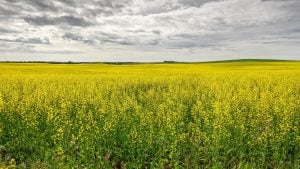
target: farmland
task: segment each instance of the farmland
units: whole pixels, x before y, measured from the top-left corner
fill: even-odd
[[[234,61],[228,62],[181,64],[65,64],[19,63],[0,63],[0,167],[43,168],[229,168],[298,168],[300,163],[300,62],[285,62]]]

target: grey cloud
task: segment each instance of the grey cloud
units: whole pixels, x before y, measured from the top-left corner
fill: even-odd
[[[137,33],[146,33],[146,31],[144,30],[137,30],[130,32],[133,33],[133,34],[129,36],[122,36],[117,34],[102,32],[98,32],[91,35],[80,35],[72,33],[66,33],[61,37],[66,40],[76,41],[80,41],[84,43],[92,45],[103,44],[115,44],[128,46],[137,45],[158,45],[160,41],[161,40],[157,37],[146,40],[141,40],[141,35],[137,35],[135,36],[133,35]],[[144,38],[147,39],[147,37]]]
[[[0,28],[0,33],[5,34],[13,33],[17,33],[19,32],[12,29],[2,28]]]
[[[160,37],[156,36],[153,36],[153,34],[151,31],[149,36],[148,33],[146,30],[137,30],[133,32],[131,32],[129,31],[127,35],[125,35],[114,33],[98,32],[96,37],[94,38],[96,39],[103,43],[113,43],[123,45],[155,45],[159,44],[160,40]]]
[[[297,0],[260,0],[263,1],[287,1],[285,2],[290,1],[299,1]]]
[[[0,49],[0,51],[5,52],[14,52],[21,53],[38,54],[52,54],[56,55],[67,54],[81,54],[84,52],[80,51],[64,50],[47,50],[43,51],[35,50],[32,48],[27,47],[25,48],[18,48],[4,49]]]
[[[209,48],[219,46],[218,43],[206,43],[208,42],[203,43],[199,43],[191,41],[184,41],[184,43],[180,42],[181,41],[177,41],[173,43],[170,43],[169,49],[179,49],[194,48]]]
[[[16,0],[3,0],[10,4],[11,5],[19,5],[23,7],[23,10],[25,10],[29,8],[25,8],[27,7],[31,7],[29,9],[37,11],[58,11],[59,9],[57,5],[56,6],[55,1],[51,0],[24,0],[20,1]],[[33,12],[35,11],[31,11]]]
[[[73,33],[67,33],[63,35],[63,39],[76,41],[80,41],[89,44],[97,44],[110,43],[114,43],[122,45],[134,45],[135,43],[130,42],[126,40],[119,36],[112,34],[102,32],[95,35],[89,37],[85,36],[77,35]]]
[[[108,0],[25,0],[21,1],[15,0],[4,0],[8,4],[5,6],[18,5],[23,7],[23,12],[32,12],[41,13],[50,12],[63,13],[67,13],[68,15],[79,14],[83,16],[94,16],[103,15],[107,16],[108,15],[112,15],[118,12],[121,12],[123,8],[131,4],[132,0],[112,0],[114,1]]]
[[[2,43],[4,42],[0,40],[0,51],[2,52],[6,52],[21,53],[26,53],[33,50],[34,48],[34,46],[25,44],[19,44],[13,43],[15,44],[9,43],[11,44],[6,43]]]
[[[28,38],[18,37],[20,38],[12,39],[4,38],[0,38],[0,41],[13,42],[19,43],[30,44],[51,44],[50,40],[48,39],[50,38]]]
[[[7,19],[7,17],[10,17],[20,14],[21,10],[22,12],[22,7],[18,5],[10,4],[6,2],[1,2],[0,5],[0,19]]]
[[[97,43],[97,41],[95,39],[89,38],[79,35],[72,33],[66,33],[61,37],[65,40],[78,41],[79,41],[92,45],[98,44]]]
[[[82,51],[68,50],[49,50],[41,51],[35,50],[31,50],[27,52],[29,53],[33,53],[48,54],[80,54],[84,53]]]
[[[195,6],[198,7],[206,3],[211,2],[215,2],[220,0],[179,0],[179,2],[185,5],[191,6]]]
[[[81,36],[70,33],[67,33],[63,35],[63,39],[69,40],[80,41],[84,41],[84,38]]]
[[[93,25],[93,23],[83,18],[73,16],[67,15],[69,16],[51,17],[47,16],[31,17],[24,17],[24,20],[29,23],[35,25],[39,26],[52,25],[65,25],[76,26],[85,27]]]
[[[46,0],[25,0],[24,2],[35,7],[38,10],[44,10],[57,11],[57,7],[54,2],[56,1]]]
[[[187,48],[185,49],[200,48],[219,48],[225,45],[224,42],[231,39],[225,34],[213,35],[199,35],[195,34],[181,33],[183,34],[178,34],[174,36],[168,37],[168,38],[165,43],[166,43],[168,48],[172,48],[176,49],[177,48],[182,49]]]
[[[300,23],[300,0],[21,0],[3,0],[0,4],[0,25],[8,25],[0,28],[0,41],[3,46],[5,45],[32,44],[32,50],[38,50],[39,44],[53,44],[47,46],[50,52],[55,47],[60,47],[64,43],[66,48],[73,45],[75,46],[81,43],[95,49],[101,47],[130,49],[138,51],[142,49],[154,49],[158,50],[171,49],[208,49],[217,50],[223,47],[230,48],[226,45],[240,42],[271,45],[276,44],[296,44],[299,39],[298,35]],[[288,38],[284,39],[277,38],[279,34]],[[46,39],[42,37],[49,37],[51,41]],[[270,39],[263,39],[267,35]],[[264,37],[261,39],[254,39],[257,37]]]
[[[160,44],[164,40],[166,47],[181,47],[195,46],[202,47],[217,46],[212,39],[203,38],[203,35],[210,34],[219,34],[221,40],[225,35],[220,34],[220,31],[224,33],[242,30],[266,24],[270,24],[285,19],[285,13],[280,14],[284,9],[280,7],[283,5],[278,5],[268,2],[270,4],[265,4],[261,1],[252,2],[244,0],[229,0],[225,1],[211,0],[178,0],[178,3],[171,4],[177,1],[167,1],[163,0],[159,1],[146,1],[145,4],[139,3],[137,7],[143,7],[139,5],[146,5],[140,10],[136,10],[132,7],[132,12],[127,16],[121,16],[117,15],[111,18],[109,17],[100,18],[93,23],[83,17],[67,16],[51,17],[47,16],[39,17],[25,17],[24,20],[29,23],[38,26],[57,25],[67,25],[72,26],[85,27],[93,25],[95,29],[104,30],[111,30],[109,31],[95,31],[91,30],[84,35],[80,35],[81,32],[65,33],[62,38],[66,40],[79,41],[92,45],[109,43],[123,45],[155,45]],[[98,1],[87,1],[84,3],[81,1],[69,1],[61,1],[62,4],[67,4],[71,7],[83,9],[83,14],[95,15],[99,14],[92,14],[96,9],[101,13],[111,12],[117,9],[130,9],[123,0],[111,1],[106,0]],[[92,4],[97,5],[87,12],[88,5]],[[154,2],[165,5],[166,10],[156,4]],[[215,2],[208,6],[202,7],[202,5],[211,2]],[[156,14],[154,15],[142,16],[145,14]],[[98,9],[105,7],[107,11],[103,10]],[[177,8],[181,3],[183,8]],[[293,10],[288,12],[296,14]],[[129,4],[135,0],[126,2]],[[255,15],[258,11],[260,16]],[[47,6],[47,4],[41,5],[39,6]],[[173,42],[166,42],[169,40]],[[130,28],[135,27],[135,29]]]
[[[115,1],[107,0],[88,0],[90,1],[82,0],[68,0],[64,1],[57,1],[62,4],[64,5],[62,6],[66,6],[71,9],[76,9],[81,9],[81,12],[79,13],[75,12],[77,11],[75,10],[72,12],[75,13],[88,17],[103,16],[111,16],[122,11],[122,9],[131,4],[131,1],[129,0],[113,0]]]
[[[107,39],[101,38],[101,42],[105,43],[109,43],[123,45],[130,46],[139,45],[137,46],[142,45],[150,45],[150,46],[154,45],[154,46],[159,44],[159,39],[154,39],[146,41],[140,41],[139,39],[127,38],[109,39],[108,37]]]
[[[58,2],[65,4],[69,6],[76,7],[80,7],[86,5],[96,5],[100,7],[115,8],[121,8],[125,6],[127,4],[131,2],[131,0],[98,0],[88,0],[90,1],[82,0],[66,0],[60,1],[62,0],[55,0]],[[39,0],[35,0],[37,1]]]
[[[154,34],[161,35],[161,31],[157,30],[155,30],[152,31]]]

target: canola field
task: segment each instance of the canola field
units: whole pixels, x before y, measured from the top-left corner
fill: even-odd
[[[298,169],[300,165],[300,62],[236,62],[181,64],[66,64],[0,63],[0,168],[136,168],[162,169],[181,168],[293,168]]]

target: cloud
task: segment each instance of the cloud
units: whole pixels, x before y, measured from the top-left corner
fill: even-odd
[[[66,16],[54,17],[45,16],[31,17],[24,17],[24,20],[29,23],[37,26],[54,25],[58,26],[61,25],[79,26],[84,27],[91,26],[92,24],[92,23],[83,18],[67,15]]]
[[[72,33],[66,33],[61,37],[65,40],[72,41],[78,41],[83,42],[88,44],[93,45],[97,44],[97,40],[96,42],[93,38],[84,37],[80,35]]]
[[[296,0],[177,0],[66,0],[25,0],[21,1],[15,0],[3,0],[0,4],[0,25],[6,25],[0,28],[0,41],[7,46],[11,46],[16,43],[21,44],[31,44],[33,49],[38,51],[41,45],[49,51],[60,48],[65,51],[67,47],[77,45],[79,49],[83,46],[89,49],[82,49],[82,52],[98,51],[110,49],[120,49],[135,52],[142,52],[146,50],[164,51],[169,50],[215,50],[237,48],[238,44],[266,44],[273,45],[280,44],[293,46],[298,44],[300,20],[300,1]],[[284,36],[289,38],[282,39],[277,36]],[[269,40],[261,39],[267,36]]]
[[[17,31],[10,29],[4,28],[0,28],[0,33],[4,34],[17,33]]]
[[[198,7],[206,3],[214,1],[212,0],[179,0],[179,4],[180,3],[184,5],[191,6],[196,7],[194,6]]]
[[[48,45],[52,43],[50,42],[49,38],[26,38],[20,37],[15,39],[10,39],[0,38],[0,41],[11,42],[21,43],[28,44],[46,44]]]

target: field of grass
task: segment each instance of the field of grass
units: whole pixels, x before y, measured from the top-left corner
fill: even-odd
[[[298,169],[300,164],[300,62],[258,62],[250,61],[236,62],[226,62],[187,64],[124,64],[120,65],[106,64],[60,64],[0,63],[0,167],[39,168],[196,168],[293,168]]]

